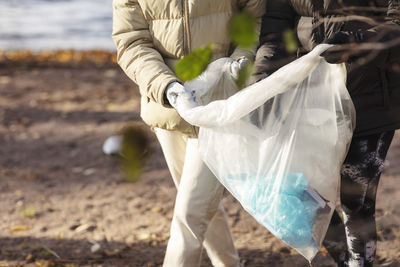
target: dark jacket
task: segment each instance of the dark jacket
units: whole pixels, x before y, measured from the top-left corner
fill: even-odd
[[[267,0],[266,12],[263,18],[260,39],[260,45],[257,53],[255,65],[256,71],[256,79],[264,78],[281,66],[295,59],[300,53],[309,51],[318,44],[324,42],[340,31],[347,31],[370,30],[381,24],[393,24],[392,28],[399,30],[395,35],[400,38],[400,0],[315,0]],[[400,45],[395,45],[387,49],[368,51],[364,54],[368,60],[364,63],[346,63],[348,73],[347,80],[348,89],[356,108],[357,117],[355,135],[366,135],[400,128]],[[291,53],[287,51],[285,44],[288,35],[288,30],[295,31],[300,47],[297,52]]]

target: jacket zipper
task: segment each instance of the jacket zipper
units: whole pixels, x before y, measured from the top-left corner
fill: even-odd
[[[183,10],[184,28],[184,51],[185,55],[189,54],[191,50],[191,43],[190,32],[189,15],[188,0],[182,0],[183,4]]]

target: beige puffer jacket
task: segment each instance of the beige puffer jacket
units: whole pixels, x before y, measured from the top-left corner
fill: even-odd
[[[240,10],[244,10],[259,18],[263,15],[265,7],[265,0],[113,0],[113,39],[116,44],[119,64],[125,72],[139,87],[141,95],[141,117],[148,125],[169,130],[177,130],[191,136],[195,136],[195,128],[183,120],[174,109],[164,104],[163,99],[165,89],[171,82],[180,81],[175,75],[173,70],[177,60],[195,49],[211,43],[215,44],[216,49],[213,54],[214,59],[228,56],[230,45],[228,33],[228,24],[232,14]],[[236,48],[231,56],[236,59],[243,57],[253,59],[254,52]]]

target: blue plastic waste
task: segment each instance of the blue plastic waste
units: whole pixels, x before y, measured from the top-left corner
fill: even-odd
[[[317,211],[320,207],[317,201],[307,193],[308,183],[306,179],[302,173],[290,173],[283,176],[281,183],[276,183],[276,179],[272,178],[264,179],[249,179],[242,176],[241,177],[229,175],[228,180],[233,181],[239,179],[242,181],[258,181],[251,183],[245,183],[241,190],[241,197],[243,206],[262,224],[274,234],[280,238],[289,245],[299,247],[317,247],[313,238],[314,224]],[[280,185],[277,188],[276,184]]]

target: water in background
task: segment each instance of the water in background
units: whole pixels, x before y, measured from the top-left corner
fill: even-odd
[[[111,39],[112,23],[112,0],[0,0],[0,50],[32,49],[36,51],[41,50],[74,49],[82,50],[87,49],[98,49],[115,50],[114,45]]]

